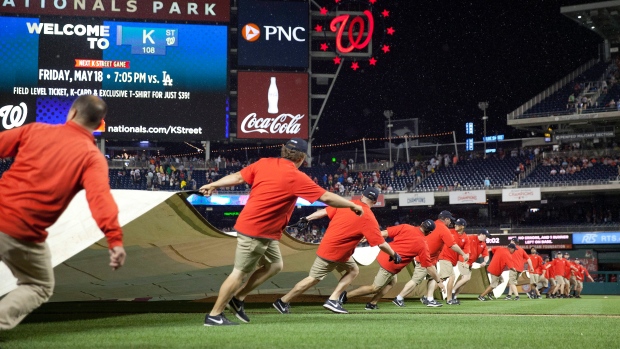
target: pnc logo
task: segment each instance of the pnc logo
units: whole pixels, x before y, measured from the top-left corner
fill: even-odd
[[[247,23],[242,29],[242,33],[241,31],[242,36],[246,41],[251,42],[257,41],[260,37],[260,29],[256,24],[252,23]]]

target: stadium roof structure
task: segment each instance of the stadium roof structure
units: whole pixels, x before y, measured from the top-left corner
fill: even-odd
[[[573,20],[579,24],[587,28],[592,30],[609,42],[611,46],[620,45],[620,1],[616,0],[614,1],[606,1],[594,3],[568,6],[561,7],[560,12],[565,16]],[[616,47],[616,53],[618,48]]]

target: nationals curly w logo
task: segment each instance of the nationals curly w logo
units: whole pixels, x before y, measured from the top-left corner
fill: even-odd
[[[2,120],[2,125],[6,130],[22,126],[25,122],[27,117],[27,113],[28,109],[26,104],[22,102],[19,106],[9,105],[0,108],[0,117]]]

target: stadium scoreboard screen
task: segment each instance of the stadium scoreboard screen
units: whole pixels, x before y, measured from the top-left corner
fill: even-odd
[[[486,242],[488,246],[507,246],[511,239],[515,238],[519,241],[519,246],[526,250],[531,248],[542,249],[571,249],[573,243],[572,234],[560,234],[556,235],[524,235],[520,236],[510,235],[495,235],[490,238],[487,238]]]
[[[53,16],[28,14],[24,17],[0,17],[0,131],[17,127],[31,122],[64,123],[71,104],[79,95],[90,94],[99,96],[107,102],[109,110],[104,124],[96,133],[108,138],[126,139],[191,140],[224,139],[228,137],[228,29],[226,25],[157,23],[89,17]],[[172,1],[157,2],[170,5]]]

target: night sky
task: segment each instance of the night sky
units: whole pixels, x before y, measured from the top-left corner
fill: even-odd
[[[356,72],[350,69],[350,61],[343,67],[315,134],[315,144],[324,144],[367,137],[384,137],[384,110],[392,109],[396,120],[416,117],[420,119],[420,134],[457,130],[457,141],[465,141],[464,122],[475,122],[476,141],[482,137],[482,111],[477,107],[480,101],[489,101],[487,134],[504,133],[507,138],[526,136],[506,125],[506,115],[549,86],[592,58],[598,57],[597,46],[603,41],[598,35],[560,14],[560,6],[581,4],[589,1],[551,1],[531,0],[509,1],[460,1],[404,0],[396,1],[378,0],[375,6],[390,10],[390,17],[386,22],[397,31],[390,41],[392,51],[380,57],[376,67],[370,67],[366,64]],[[318,4],[331,4],[331,0],[322,0]]]

